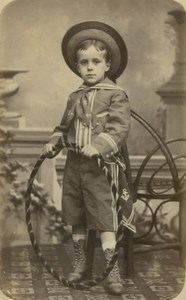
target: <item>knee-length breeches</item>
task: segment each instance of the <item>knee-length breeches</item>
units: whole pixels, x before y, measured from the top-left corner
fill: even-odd
[[[95,229],[103,231],[115,231],[117,228],[117,217],[115,204],[115,200],[112,196],[110,186],[105,175],[97,164],[96,160],[86,157],[81,154],[78,154],[73,151],[69,150],[67,154],[63,183],[62,208],[62,221],[67,224],[72,225],[77,225],[86,224],[89,229]],[[109,169],[112,169],[112,175],[115,179],[117,185],[118,171],[118,167],[114,164],[108,164]]]

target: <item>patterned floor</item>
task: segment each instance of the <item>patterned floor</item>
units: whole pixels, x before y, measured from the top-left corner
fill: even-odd
[[[14,299],[25,300],[94,300],[114,300],[118,299],[127,300],[169,300],[175,298],[180,292],[183,286],[184,280],[184,271],[179,265],[178,253],[174,250],[167,250],[135,255],[135,274],[134,278],[126,278],[124,274],[124,265],[121,252],[119,260],[123,285],[125,293],[121,296],[112,296],[107,293],[106,288],[106,281],[88,291],[80,291],[62,286],[57,280],[53,279],[41,265],[30,246],[21,246],[4,249],[2,255],[2,266],[0,282],[2,290],[10,292]],[[43,253],[52,266],[59,272],[65,276],[70,269],[73,258],[73,250],[71,244],[67,244],[62,246],[57,245],[53,246],[42,246]],[[104,259],[100,248],[96,248],[95,267],[96,273],[101,273],[104,265]]]

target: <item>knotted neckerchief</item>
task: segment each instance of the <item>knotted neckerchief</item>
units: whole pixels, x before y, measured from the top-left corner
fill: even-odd
[[[93,128],[96,124],[96,115],[94,114],[92,114],[91,107],[91,101],[88,94],[92,89],[87,87],[83,89],[82,92],[77,100],[76,107],[76,114],[83,125],[90,127],[90,124]]]
[[[78,117],[81,123],[86,126],[94,128],[95,127],[97,123],[97,119],[96,115],[92,113],[91,104],[91,100],[89,97],[88,93],[93,90],[105,89],[106,90],[124,90],[116,85],[104,83],[100,83],[94,86],[88,87],[85,85],[84,84],[80,86],[77,90],[78,91],[82,91],[82,92],[77,100],[76,107],[76,114]]]

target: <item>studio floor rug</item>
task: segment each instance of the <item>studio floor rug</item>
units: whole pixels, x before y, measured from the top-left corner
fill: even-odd
[[[20,246],[3,249],[2,256],[1,277],[0,279],[1,289],[10,293],[14,299],[21,300],[112,300],[169,300],[173,299],[181,292],[184,282],[184,270],[179,265],[178,251],[174,250],[164,250],[139,254],[135,254],[134,259],[134,267],[135,270],[133,278],[126,278],[125,273],[125,265],[123,259],[123,248],[120,253],[119,262],[124,292],[123,296],[112,296],[107,293],[106,286],[106,280],[98,286],[94,287],[87,291],[81,291],[65,287],[50,275],[42,266],[35,254],[31,246]],[[73,246],[69,243],[64,245],[46,245],[41,247],[43,254],[54,269],[64,276],[70,271],[73,260]],[[99,274],[103,271],[104,265],[104,259],[101,249],[97,246],[94,261],[94,269],[95,273]]]

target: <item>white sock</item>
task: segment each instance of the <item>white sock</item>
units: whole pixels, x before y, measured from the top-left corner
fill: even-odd
[[[73,241],[86,240],[86,234],[72,234],[72,239]]]
[[[104,252],[106,249],[114,249],[116,244],[116,241],[114,240],[109,240],[107,241],[106,241],[102,243],[102,248]]]

